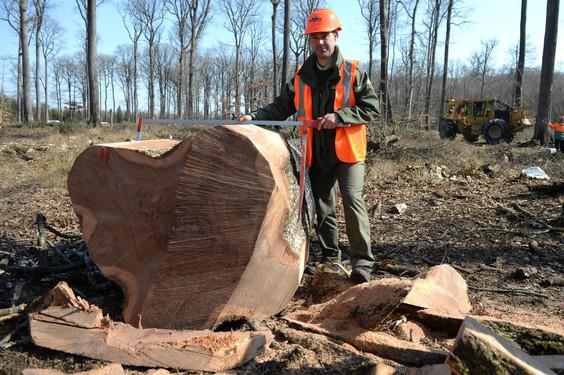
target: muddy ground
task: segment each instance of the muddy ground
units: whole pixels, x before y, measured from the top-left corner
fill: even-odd
[[[564,287],[558,283],[564,276],[564,154],[551,154],[543,147],[529,144],[530,132],[521,133],[512,144],[490,146],[483,143],[469,144],[461,140],[441,141],[435,133],[411,129],[401,132],[399,142],[371,151],[367,163],[365,198],[371,221],[374,253],[378,261],[394,265],[395,273],[375,269],[374,278],[406,278],[433,265],[447,263],[456,267],[468,283],[474,314],[541,323],[546,326],[561,327],[564,321]],[[76,262],[85,249],[82,238],[65,239],[49,232],[45,235],[50,252],[39,250],[36,221],[38,212],[45,215],[48,224],[64,233],[79,233],[78,219],[73,212],[65,185],[66,176],[75,157],[91,143],[121,141],[133,135],[133,126],[117,129],[27,128],[9,127],[0,128],[0,295],[0,308],[26,303],[26,312],[38,307],[46,292],[63,279],[79,294],[102,307],[115,321],[120,319],[121,292],[90,267],[66,271],[63,265]],[[358,352],[350,346],[289,327],[282,314],[257,324],[273,331],[276,339],[266,352],[232,372],[242,374],[367,373],[375,361],[393,362]],[[103,362],[36,347],[30,342],[25,313],[0,322],[0,374],[18,374],[26,367],[52,368],[67,372],[76,372],[100,367]],[[304,308],[311,302],[310,283],[312,276],[306,273],[301,286],[286,312]],[[550,180],[533,179],[522,176],[522,168],[539,166],[550,176]],[[185,129],[155,130],[144,137],[183,137]],[[320,258],[318,242],[313,237],[309,264],[312,270]],[[249,330],[248,324],[235,322],[225,329]],[[394,206],[403,202],[406,210],[399,214]],[[128,373],[138,373],[147,369],[127,367]],[[341,219],[343,249],[348,247]],[[5,268],[12,265],[26,266],[20,270]],[[37,268],[38,264],[46,264],[45,256],[50,267]]]

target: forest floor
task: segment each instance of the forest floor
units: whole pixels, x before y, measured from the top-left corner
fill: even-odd
[[[384,261],[415,273],[443,263],[454,265],[467,282],[474,314],[542,324],[549,327],[561,328],[564,323],[564,288],[549,281],[564,277],[564,153],[550,154],[545,147],[530,145],[531,130],[520,133],[512,144],[487,145],[482,141],[470,145],[460,138],[451,141],[441,141],[436,133],[412,129],[400,132],[400,141],[369,153],[365,185],[365,199],[370,215],[374,254],[379,262]],[[48,224],[64,233],[80,231],[78,220],[72,209],[66,186],[66,177],[76,156],[92,143],[118,142],[134,136],[132,125],[112,129],[108,127],[91,129],[64,126],[32,128],[9,126],[0,129],[0,265],[36,266],[42,253],[37,244],[36,218],[38,213],[45,215]],[[310,284],[312,276],[306,273],[299,289],[287,310],[279,315],[258,323],[263,328],[268,327],[275,335],[274,343],[263,354],[231,372],[245,374],[283,373],[287,374],[368,373],[375,359],[333,340],[325,341],[317,335],[289,327],[283,318],[284,313],[306,308],[311,302]],[[45,295],[57,282],[63,280],[90,301],[98,304],[115,319],[120,319],[119,310],[123,297],[117,286],[96,291],[89,274],[80,270],[63,272],[8,272],[0,268],[0,308],[26,303],[26,312],[38,307]],[[52,368],[69,373],[101,367],[104,362],[37,347],[29,340],[26,313],[0,322],[0,374],[19,374],[23,368]],[[82,238],[66,239],[48,233],[47,238],[58,253],[69,254],[83,246]],[[144,137],[183,138],[185,129],[148,129]],[[540,167],[550,176],[549,180],[532,179],[521,175],[526,167]],[[319,244],[313,238],[309,265],[314,266],[319,260]],[[376,270],[373,278],[409,278]],[[343,249],[347,248],[344,221],[340,220]],[[394,211],[394,205],[403,203],[407,206],[401,214]],[[145,369],[126,367],[127,373],[142,373]],[[231,329],[248,329],[244,323]]]

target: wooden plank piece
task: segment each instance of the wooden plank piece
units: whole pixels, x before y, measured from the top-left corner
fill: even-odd
[[[273,339],[271,332],[228,332],[196,331],[180,331],[157,329],[138,329],[126,324],[112,322],[106,318],[102,319],[97,327],[83,327],[74,323],[82,320],[77,318],[69,319],[69,309],[57,306],[53,306],[41,312],[30,314],[29,323],[32,340],[37,345],[78,355],[134,366],[173,368],[202,371],[221,371],[236,367],[248,361],[264,351]],[[89,314],[89,312],[76,311],[73,315]]]

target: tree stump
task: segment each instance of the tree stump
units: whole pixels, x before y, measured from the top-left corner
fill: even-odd
[[[298,182],[294,175],[288,147],[281,135],[255,126],[221,126],[202,130],[182,142],[162,140],[93,145],[78,156],[69,175],[68,186],[73,207],[80,220],[82,231],[91,257],[105,276],[114,281],[123,289],[125,300],[123,315],[125,323],[143,327],[205,329],[214,327],[224,321],[242,317],[260,319],[278,313],[288,304],[299,284],[307,254],[307,234],[298,218]]]

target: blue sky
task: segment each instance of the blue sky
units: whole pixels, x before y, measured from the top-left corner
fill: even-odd
[[[510,60],[509,49],[518,42],[520,11],[520,0],[465,0],[466,15],[464,24],[455,27],[452,32],[451,53],[452,58],[467,62],[472,52],[479,48],[482,41],[494,38],[498,40],[494,61],[497,66],[508,64]],[[339,40],[339,45],[345,56],[362,60],[368,60],[368,51],[363,20],[356,0],[326,0],[326,5],[336,11],[344,27]],[[121,18],[116,9],[119,0],[107,0],[98,10],[98,33],[100,37],[98,45],[99,53],[113,54],[117,45],[129,43]],[[65,30],[61,38],[64,42],[59,52],[71,54],[79,49],[81,42],[80,38],[83,22],[76,8],[75,0],[53,0],[57,4],[53,13]],[[533,50],[527,57],[527,66],[539,66],[541,61],[546,7],[546,1],[542,0],[529,1],[527,23],[529,47]],[[4,72],[6,82],[12,81],[9,65],[16,57],[17,49],[17,37],[5,22],[0,22],[0,67]],[[224,29],[221,14],[216,14],[204,37],[204,45],[213,46],[220,40],[231,44],[231,35]],[[564,57],[563,42],[559,42],[557,50],[557,69],[564,70]],[[564,31],[564,18],[560,15],[560,36]],[[437,62],[442,62],[442,48],[437,55]],[[269,26],[270,20],[270,13],[263,19]],[[265,9],[270,12],[271,8],[269,0],[266,4]],[[5,83],[5,89],[10,94],[9,83]],[[444,38],[442,30],[440,39]],[[270,48],[267,42],[266,49]]]

